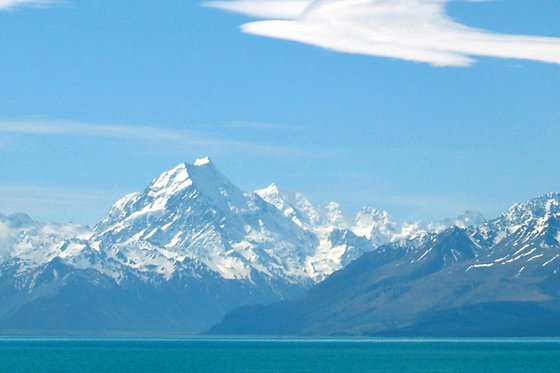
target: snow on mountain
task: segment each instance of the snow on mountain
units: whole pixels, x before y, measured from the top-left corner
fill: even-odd
[[[515,205],[497,218],[478,226],[458,227],[463,223],[467,225],[478,219],[478,214],[464,213],[457,219],[446,220],[453,227],[423,235],[421,244],[396,241],[372,250],[310,289],[302,297],[266,306],[243,307],[226,314],[222,322],[211,329],[209,333],[244,335],[345,335],[450,337],[455,336],[527,336],[558,335],[560,328],[557,322],[560,316],[560,194],[553,193]],[[387,216],[382,214],[373,214],[382,218]]]
[[[333,227],[339,229],[349,229],[349,224],[345,217],[342,209],[340,205],[336,202],[331,201],[320,208],[328,223]]]
[[[258,196],[281,211],[283,215],[302,228],[313,231],[318,227],[328,224],[324,217],[311,203],[303,194],[280,189],[277,185],[273,183],[266,188],[255,191]]]
[[[28,215],[21,213],[4,216],[0,214],[0,265],[5,262],[17,259],[21,264],[22,268],[32,269],[51,260],[54,257],[61,254],[64,242],[69,241],[83,241],[88,240],[91,235],[91,230],[87,227],[75,224],[42,223],[32,220]]]
[[[486,218],[479,212],[468,210],[458,215],[457,217],[453,218],[444,219],[441,223],[443,230],[449,228],[447,227],[455,226],[459,228],[463,229],[474,226],[479,226],[486,223]]]
[[[184,259],[197,260],[226,279],[250,279],[252,274],[257,273],[295,283],[318,281],[365,253],[385,243],[420,238],[433,228],[417,224],[401,224],[390,218],[387,212],[368,207],[359,212],[353,222],[346,219],[340,206],[335,201],[317,209],[303,194],[285,190],[274,184],[249,194],[242,192],[217,170],[207,157],[191,165],[182,164],[156,178],[143,193],[131,194],[118,201],[106,218],[95,230],[93,241],[106,252],[114,251],[109,257],[126,264],[122,258],[133,256],[134,267],[143,272],[155,270],[166,277],[170,277]]]
[[[306,258],[305,265],[306,271],[310,277],[317,281],[321,280],[326,276],[339,269],[349,262],[380,245],[392,241],[396,235],[397,223],[390,219],[388,213],[370,208],[365,208],[357,215],[355,223],[347,220],[339,204],[331,202],[319,208],[315,208],[307,198],[300,193],[283,190],[274,184],[256,192],[262,199],[279,209],[283,214],[297,225],[314,234],[319,241],[314,253]]]
[[[509,271],[516,276],[520,276],[529,272],[535,272],[541,274],[552,272],[554,274],[558,273],[560,262],[556,262],[560,257],[560,193],[552,193],[521,203],[517,203],[507,211],[496,218],[481,226],[471,229],[471,235],[489,248],[485,256],[480,259],[478,263],[471,266],[468,270],[485,269],[497,269]]]
[[[347,234],[353,235],[347,231],[348,224],[344,218],[340,206],[333,201],[322,208],[315,208],[307,198],[300,193],[283,190],[274,184],[256,191],[255,193],[282,212],[284,216],[300,227],[313,234],[318,241],[312,254],[300,263],[309,277],[315,281],[319,281],[336,270],[340,269],[351,251],[356,255],[373,249],[370,243],[364,239],[359,245],[349,243]]]
[[[366,206],[356,216],[354,221],[347,219],[339,204],[333,202],[317,208],[302,194],[284,190],[274,184],[251,193],[242,192],[218,170],[208,157],[195,160],[193,164],[181,163],[153,180],[144,191],[127,195],[116,202],[107,215],[93,230],[75,225],[60,225],[36,223],[24,214],[0,218],[0,260],[18,258],[29,268],[37,267],[57,258],[67,265],[80,269],[93,269],[118,281],[133,275],[145,281],[167,281],[177,275],[188,274],[199,277],[198,271],[215,273],[223,279],[253,281],[257,278],[264,278],[302,285],[321,280],[363,254],[389,242],[417,239],[425,234],[457,223],[457,219],[431,226],[418,223],[401,224],[391,218],[387,212]],[[471,213],[459,219],[465,225],[478,219],[478,215]]]
[[[301,193],[286,191],[274,184],[254,192],[243,192],[228,180],[207,157],[191,163],[182,163],[155,178],[143,191],[126,195],[115,203],[103,221],[93,229],[71,224],[38,223],[24,214],[0,216],[0,329],[22,322],[22,329],[36,328],[24,323],[40,321],[40,317],[23,317],[20,308],[35,315],[47,314],[52,307],[73,315],[80,309],[80,322],[95,320],[94,324],[109,328],[114,319],[131,330],[155,320],[164,328],[199,331],[217,321],[227,311],[242,305],[270,302],[294,296],[366,254],[396,260],[404,254],[399,270],[411,264],[418,273],[429,273],[450,267],[469,276],[479,274],[513,278],[557,275],[560,263],[560,194],[554,193],[516,205],[495,219],[486,223],[480,214],[466,211],[457,217],[434,223],[413,222],[401,224],[385,211],[366,206],[351,220],[335,201],[317,208]],[[79,323],[72,326],[65,317],[51,319],[50,328],[80,328]],[[90,297],[95,297],[97,304],[89,309]],[[161,315],[161,307],[171,313]]]
[[[290,282],[305,283],[310,278],[301,264],[306,257],[313,254],[317,242],[314,236],[304,229],[308,217],[296,215],[290,216],[288,209],[283,212],[260,198],[256,193],[243,193],[220,173],[210,160],[206,158],[191,164],[182,163],[154,180],[144,192],[126,196],[115,204],[104,221],[95,228],[91,243],[116,261],[144,273],[154,271],[169,279],[176,270],[189,265],[192,260],[199,262],[226,279],[241,279],[250,280],[257,273],[273,278],[280,278]]]
[[[267,187],[256,192],[262,199],[276,207],[289,219],[297,225],[314,234],[319,241],[314,254],[307,257],[305,265],[307,274],[317,282],[364,254],[388,243],[410,241],[410,243],[418,245],[422,244],[429,233],[438,233],[452,226],[465,227],[483,222],[484,218],[480,214],[473,212],[465,212],[457,217],[434,223],[415,222],[411,223],[401,223],[391,218],[388,212],[368,206],[359,211],[353,220],[347,219],[339,204],[335,202],[331,202],[319,208],[315,208],[307,198],[300,193],[283,190],[274,183]]]
[[[356,235],[364,237],[372,242],[372,246],[379,246],[385,243],[392,241],[399,232],[400,228],[398,223],[390,218],[389,214],[385,211],[378,210],[369,206],[364,208],[356,215],[355,224],[352,228],[352,230]]]
[[[493,244],[498,243],[524,226],[535,225],[542,225],[548,218],[560,215],[560,193],[550,193],[543,196],[531,199],[522,203],[516,203],[509,209],[494,219],[481,226],[478,232],[481,238]]]

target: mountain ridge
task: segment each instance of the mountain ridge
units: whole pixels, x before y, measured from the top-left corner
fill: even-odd
[[[142,329],[176,331],[182,333],[199,332],[218,322],[223,315],[239,306],[280,301],[300,296],[305,290],[329,277],[338,277],[337,273],[364,255],[383,254],[395,260],[400,255],[409,255],[411,260],[424,261],[432,256],[417,251],[451,226],[459,225],[467,235],[476,245],[469,251],[436,251],[440,255],[430,263],[436,270],[456,261],[473,260],[471,272],[496,265],[497,256],[491,264],[483,254],[492,244],[497,254],[501,250],[499,244],[515,240],[516,235],[531,235],[531,229],[518,227],[523,220],[533,228],[542,224],[542,214],[556,214],[558,204],[534,201],[529,206],[515,205],[514,211],[484,223],[479,213],[466,212],[458,217],[437,223],[399,223],[386,212],[368,206],[361,210],[353,221],[345,219],[341,208],[335,201],[317,208],[301,193],[286,191],[274,184],[254,192],[242,192],[206,157],[190,163],[182,163],[154,178],[143,191],[129,194],[117,201],[103,220],[92,229],[75,225],[37,223],[25,215],[0,216],[0,331],[16,324],[15,330],[64,330],[64,318],[49,317],[43,322],[28,315],[41,315],[51,307],[64,316],[70,309],[81,309],[74,317],[91,330],[115,331],[116,324],[123,333]],[[504,259],[507,263],[528,259],[536,262],[543,245]],[[542,242],[555,243],[557,230],[550,230]],[[93,306],[79,293],[86,290],[91,299],[97,299]],[[172,313],[161,315],[157,311],[162,307]],[[65,324],[70,330],[80,323]]]
[[[447,337],[560,336],[560,261],[560,194],[553,193],[517,204],[496,218],[478,227],[452,227],[442,232],[430,234],[421,245],[406,246],[396,242],[381,247],[364,255],[297,298],[265,306],[246,306],[228,313],[221,322],[209,330],[209,334],[295,335],[432,336]]]

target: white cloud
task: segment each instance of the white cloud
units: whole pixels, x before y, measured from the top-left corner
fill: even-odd
[[[469,27],[453,20],[446,12],[446,4],[452,0],[232,0],[206,2],[207,6],[260,18],[265,20],[243,24],[242,31],[251,34],[300,42],[341,52],[386,57],[426,63],[436,66],[471,66],[475,61],[475,57],[488,57],[521,59],[560,64],[560,38],[520,35],[501,34]]]
[[[263,18],[288,19],[296,19],[309,6],[310,0],[285,0],[281,1],[275,0],[240,0],[238,1],[212,1],[206,3],[208,6],[256,17]]]
[[[37,135],[48,136],[70,136],[104,138],[120,138],[147,142],[171,144],[209,149],[230,150],[269,155],[286,156],[300,155],[302,151],[290,145],[262,144],[246,141],[221,138],[205,134],[199,131],[189,131],[169,129],[159,127],[114,125],[62,121],[40,120],[0,120],[0,133],[9,134]]]
[[[8,10],[24,6],[46,6],[51,4],[55,2],[54,0],[0,0],[0,10]]]

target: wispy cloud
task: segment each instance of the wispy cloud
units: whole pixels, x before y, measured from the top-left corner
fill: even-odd
[[[55,0],[0,0],[0,10],[9,10],[25,6],[43,7],[46,6],[51,5],[57,1]]]
[[[205,2],[207,6],[264,19],[242,25],[242,30],[247,33],[309,44],[341,52],[393,58],[430,64],[436,66],[471,66],[475,61],[475,57],[488,57],[529,60],[560,64],[560,38],[504,34],[473,28],[453,20],[446,12],[446,6],[451,0],[231,0]],[[482,1],[469,0],[474,3]]]
[[[52,136],[68,136],[102,138],[118,138],[135,140],[147,142],[173,144],[183,146],[233,150],[244,152],[280,156],[296,156],[302,153],[301,149],[288,145],[269,144],[221,138],[203,133],[199,131],[188,131],[149,126],[129,126],[62,121],[42,120],[0,120],[0,133],[12,134]]]
[[[229,128],[238,129],[252,130],[261,131],[270,131],[293,132],[302,131],[307,129],[307,127],[299,125],[292,125],[276,123],[257,122],[249,121],[232,121],[226,124]]]
[[[308,0],[232,0],[230,1],[211,1],[204,3],[208,6],[256,17],[263,18],[290,19],[298,18],[309,6],[312,1]]]

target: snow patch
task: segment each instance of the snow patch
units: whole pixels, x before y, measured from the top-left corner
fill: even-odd
[[[545,267],[560,257],[560,255],[558,254],[556,255],[551,259],[544,263],[542,266]]]
[[[494,263],[484,263],[482,264],[477,264],[469,266],[466,271],[467,272],[472,269],[481,268],[486,268],[493,267],[494,265]]]
[[[535,260],[544,256],[544,254],[539,254],[537,255],[536,255],[528,259],[527,262],[531,262],[531,261]]]
[[[426,250],[417,261],[418,262],[424,259],[432,250],[432,248],[431,248],[427,250]]]
[[[210,164],[211,164],[211,161],[209,157],[207,156],[208,157],[199,158],[195,160],[194,165],[198,167],[203,166]]]

